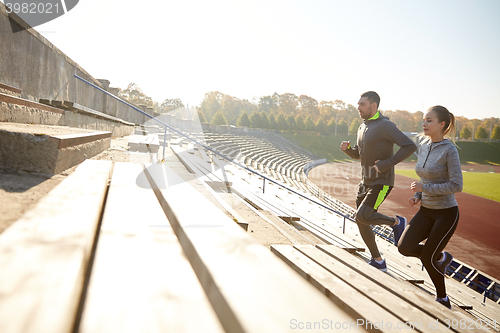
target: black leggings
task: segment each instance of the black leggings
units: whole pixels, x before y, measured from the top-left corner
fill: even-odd
[[[436,288],[437,297],[444,298],[446,295],[444,276],[436,267],[436,263],[440,257],[442,251],[455,231],[459,220],[459,211],[457,206],[445,209],[431,209],[422,207],[413,218],[400,239],[398,248],[400,253],[406,256],[416,257],[420,258]],[[419,244],[426,239],[425,244]]]

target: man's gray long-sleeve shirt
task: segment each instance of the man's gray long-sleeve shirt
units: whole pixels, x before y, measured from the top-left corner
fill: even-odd
[[[358,129],[357,136],[357,142],[355,146],[351,147],[344,151],[350,157],[356,159],[361,159],[362,177],[362,183],[366,185],[385,185],[394,186],[394,166],[411,155],[417,148],[410,138],[403,134],[390,119],[377,112],[374,117],[364,121]],[[396,154],[393,154],[394,143],[401,147]],[[374,167],[376,159],[377,161],[376,165],[380,172],[379,174]]]

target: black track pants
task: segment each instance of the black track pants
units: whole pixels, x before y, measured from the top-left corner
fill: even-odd
[[[395,218],[376,212],[382,203],[394,187],[385,185],[377,185],[367,186],[360,183],[357,195],[356,204],[357,209],[356,216],[356,221],[362,238],[369,250],[373,258],[378,258],[380,255],[375,239],[375,235],[371,227],[373,225],[387,225],[392,226],[395,222]]]
[[[455,231],[459,220],[459,211],[457,206],[445,209],[431,209],[422,207],[413,218],[403,234],[398,247],[400,253],[406,256],[416,257],[420,258],[429,275],[435,286],[438,297],[442,298],[446,296],[444,276],[437,268],[436,263],[449,240]],[[425,245],[419,243],[426,239]]]

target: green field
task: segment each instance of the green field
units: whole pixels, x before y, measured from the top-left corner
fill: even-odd
[[[496,173],[482,173],[464,172],[463,177],[464,183],[463,192],[494,200],[496,201],[500,201],[500,174]],[[396,174],[397,174],[409,177],[416,179],[420,179],[417,175],[414,170],[409,170],[395,169]]]
[[[346,155],[339,150],[340,142],[349,140],[354,144],[356,140],[356,136],[338,136],[328,135],[306,134],[297,134],[290,132],[280,133],[285,138],[315,154],[322,158],[326,158],[331,162],[342,162],[352,160]],[[472,142],[460,141],[456,143],[458,150],[461,163],[486,164],[500,165],[500,142],[494,142],[490,143],[486,142]],[[406,161],[416,161],[416,155],[412,154]],[[395,152],[400,147],[395,146]]]
[[[280,134],[289,140],[322,158],[326,158],[329,162],[338,162],[351,161],[353,160],[342,152],[339,147],[341,142],[350,140],[353,144],[356,140],[356,136],[342,136],[307,134],[299,134],[289,132]],[[500,165],[500,143],[471,142],[460,141],[456,143],[460,158],[462,164],[479,164]],[[495,200],[500,202],[500,174],[469,172],[464,172],[464,192]],[[396,170],[396,173],[418,179],[418,177],[413,170]],[[406,161],[416,161],[416,157],[413,153]],[[395,146],[395,152],[400,147]]]
[[[326,158],[329,162],[336,162],[351,161],[353,160],[340,150],[340,145],[342,141],[350,141],[354,144],[356,141],[356,136],[312,135],[306,134],[284,133],[279,134],[296,144],[322,158]]]

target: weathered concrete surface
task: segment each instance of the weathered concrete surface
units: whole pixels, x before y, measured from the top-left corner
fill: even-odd
[[[110,147],[111,137],[111,132],[107,137],[102,138],[103,134],[96,140],[88,142],[88,138],[84,143],[78,144],[64,148],[59,148],[61,135],[68,134],[73,134],[85,136],[88,132],[97,133],[89,130],[77,129],[67,127],[32,125],[8,123],[0,123],[0,168],[4,168],[24,171],[35,172],[50,175],[57,174],[98,154]]]
[[[81,110],[69,111],[20,98],[12,95],[8,95],[0,93],[0,122],[6,122],[26,124],[55,125],[86,129],[112,132],[112,137],[121,137],[131,134],[134,130],[134,124],[125,121],[87,108]]]
[[[125,104],[118,102],[113,102],[111,97],[74,77],[75,74],[103,89],[110,89],[108,80],[97,80],[35,30],[26,25],[24,21],[15,15],[8,16],[5,5],[0,1],[0,82],[21,89],[21,97],[34,101],[44,98],[52,100],[63,100],[72,101],[98,111],[115,116],[134,123],[144,123],[144,117]],[[23,30],[19,27],[26,27],[30,29]],[[14,33],[13,29],[18,31]]]

